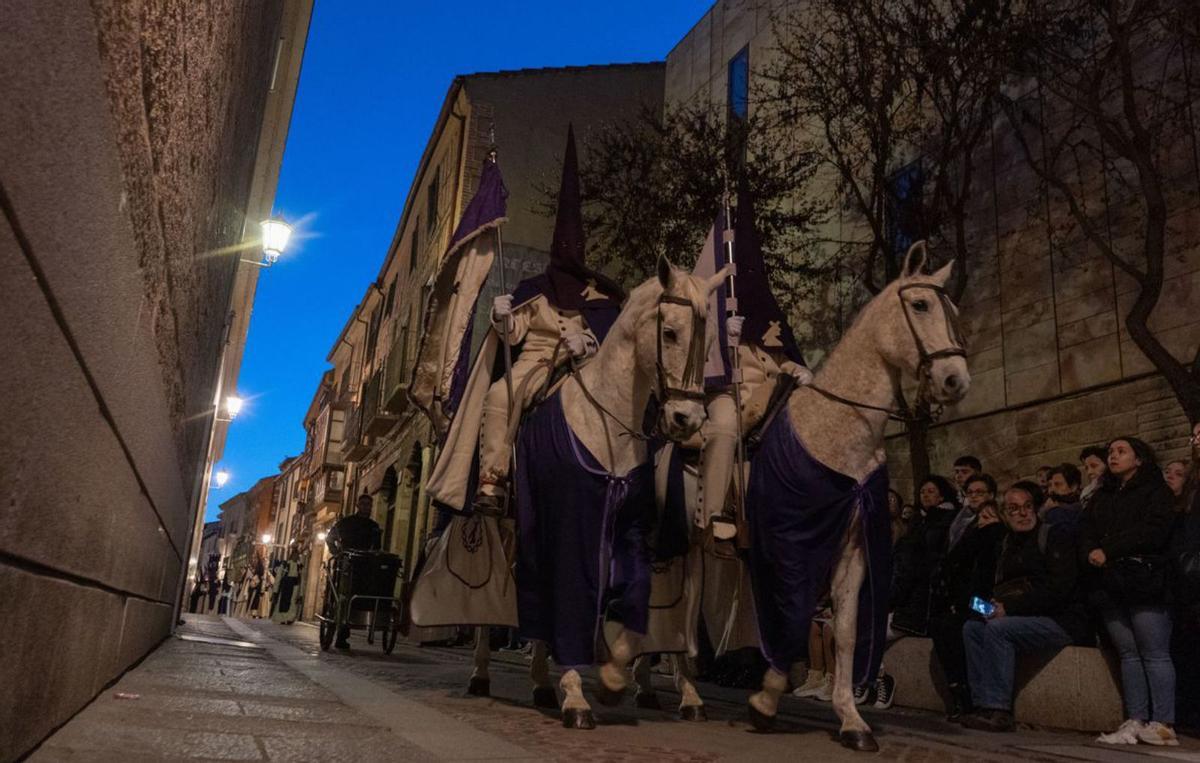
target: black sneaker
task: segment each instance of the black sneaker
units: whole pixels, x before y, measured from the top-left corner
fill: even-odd
[[[1013,717],[1010,711],[1006,710],[983,708],[967,715],[962,718],[962,725],[967,728],[977,730],[993,732],[1011,732],[1015,730],[1015,725]]]
[[[875,696],[873,706],[878,709],[889,709],[893,704],[895,697],[896,681],[890,674],[882,674],[876,683]]]
[[[865,683],[855,688],[854,693],[854,705],[874,704],[875,700],[875,696],[877,692],[876,687],[871,684]]]

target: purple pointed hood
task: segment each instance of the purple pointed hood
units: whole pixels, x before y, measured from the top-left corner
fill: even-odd
[[[744,182],[740,184],[734,229],[735,233],[734,251],[737,270],[735,280],[739,313],[746,317],[741,337],[769,351],[780,351],[793,362],[804,364],[803,358],[787,318],[770,288],[768,269],[763,256],[760,237],[755,222],[752,194]]]

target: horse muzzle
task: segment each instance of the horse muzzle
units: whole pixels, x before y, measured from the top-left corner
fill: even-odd
[[[965,358],[958,356],[939,358],[931,363],[928,376],[928,391],[933,400],[939,404],[945,405],[957,403],[965,397],[970,387],[971,379]]]
[[[697,432],[704,422],[706,416],[704,407],[698,401],[688,400],[669,400],[663,406],[660,416],[660,429],[665,436],[672,440],[679,441],[687,439]]]

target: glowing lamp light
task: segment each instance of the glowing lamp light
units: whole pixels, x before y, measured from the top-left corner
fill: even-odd
[[[292,233],[292,227],[282,220],[272,218],[260,222],[264,260],[268,264],[274,264],[285,249]]]
[[[320,532],[315,536],[319,542],[324,542],[327,537],[327,532]]]
[[[272,539],[272,535],[268,533],[264,533],[261,537],[263,544],[270,544]]]
[[[225,400],[225,407],[226,413],[229,419],[232,420],[239,414],[242,409],[244,404],[244,400],[237,396],[228,396]]]
[[[223,488],[228,482],[231,475],[227,470],[222,469],[217,471],[213,476],[213,480],[215,485],[218,489]]]

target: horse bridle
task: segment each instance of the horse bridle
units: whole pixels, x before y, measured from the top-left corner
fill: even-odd
[[[897,294],[906,323],[917,349],[919,357],[917,372],[919,383],[916,400],[920,401],[927,398],[931,379],[932,362],[942,358],[967,356],[967,350],[953,301],[943,287],[934,284],[916,283],[899,287]],[[931,352],[914,324],[909,305],[903,298],[904,292],[913,289],[932,290],[942,306],[950,342],[949,346]],[[837,395],[812,383],[807,387],[831,400],[853,407],[886,412],[889,418],[910,425],[920,418],[909,405],[894,409],[854,401]],[[931,409],[931,417],[935,420],[940,416],[942,408]]]
[[[673,400],[688,400],[704,402],[705,398],[703,378],[706,355],[706,313],[699,311],[690,299],[664,294],[659,299],[656,311],[657,330],[656,357],[656,371],[659,401],[663,404]],[[663,363],[663,335],[664,331],[662,307],[664,303],[686,306],[691,310],[693,329],[688,351],[687,360],[680,378],[680,386],[672,386]]]

